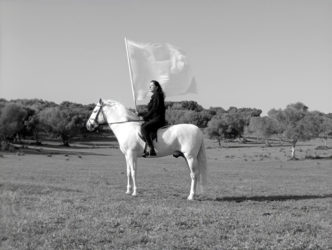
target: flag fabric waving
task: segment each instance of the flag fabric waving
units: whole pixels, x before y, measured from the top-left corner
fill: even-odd
[[[197,88],[195,79],[193,76],[185,54],[182,50],[168,43],[139,43],[128,40],[126,40],[127,44],[126,45],[130,71],[132,79],[134,99],[139,100],[143,100],[147,97],[150,80],[156,80],[161,84],[166,96],[173,96],[191,93],[197,93]]]

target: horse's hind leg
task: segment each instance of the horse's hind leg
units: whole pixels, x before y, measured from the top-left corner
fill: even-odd
[[[187,162],[190,172],[191,182],[190,193],[188,197],[188,200],[194,200],[194,197],[196,193],[197,188],[198,176],[199,176],[198,163],[197,159],[192,157],[186,157]]]

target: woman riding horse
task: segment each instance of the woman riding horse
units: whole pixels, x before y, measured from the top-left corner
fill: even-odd
[[[89,131],[96,129],[100,124],[108,124],[114,133],[119,143],[119,148],[124,155],[126,160],[127,174],[127,194],[137,195],[136,174],[137,176],[137,159],[142,153],[144,149],[144,144],[141,139],[137,136],[137,132],[141,129],[141,122],[136,115],[120,103],[113,100],[108,100],[104,101],[100,99],[91,114],[87,122],[86,126]],[[185,158],[190,171],[191,182],[188,200],[193,200],[197,190],[197,183],[203,188],[207,180],[207,165],[205,148],[204,143],[204,136],[200,128],[192,124],[178,124],[163,128],[158,131],[159,137],[154,146],[158,151],[158,156],[162,157],[169,155],[179,154]]]
[[[156,133],[158,129],[166,125],[165,112],[166,108],[165,107],[165,101],[164,103],[165,96],[161,86],[158,81],[152,80],[150,83],[149,90],[152,94],[150,101],[147,106],[148,110],[145,112],[141,112],[137,114],[143,117],[144,121],[141,128],[141,132],[143,137],[144,137],[149,148],[148,152],[146,146],[142,156],[144,157],[153,156],[157,156],[154,148],[152,135]]]

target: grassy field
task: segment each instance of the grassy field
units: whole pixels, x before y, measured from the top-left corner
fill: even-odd
[[[98,142],[87,144],[75,143],[70,149],[52,146],[22,150],[26,153],[0,153],[0,249],[7,249],[332,249],[332,202],[332,150],[315,150],[320,141],[307,142],[298,146],[298,161],[289,161],[289,148],[285,146],[265,147],[259,144],[245,144],[227,143],[220,148],[213,142],[207,140],[207,149],[209,176],[206,194],[199,196],[197,201],[187,201],[190,183],[189,172],[183,159],[175,159],[170,157],[158,159],[139,159],[138,172],[138,197],[126,196],[126,178],[124,158],[113,142]]]

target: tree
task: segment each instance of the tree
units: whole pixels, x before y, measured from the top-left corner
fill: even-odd
[[[262,117],[252,117],[250,120],[249,126],[247,128],[248,132],[255,135],[256,136],[264,139],[267,146],[270,145],[268,140],[271,136],[275,134],[280,134],[281,130],[280,126],[277,120],[271,118],[266,116]]]
[[[327,116],[323,116],[323,120],[321,124],[321,135],[324,139],[324,147],[327,148],[328,148],[327,141],[328,137],[331,136],[332,136],[332,116],[331,118]]]
[[[187,120],[185,119],[185,115],[187,111],[181,110],[174,110],[170,108],[169,107],[166,111],[166,119],[168,123],[172,125],[176,124],[187,123]]]
[[[220,115],[227,112],[226,110],[221,107],[210,107],[208,111],[213,115]]]
[[[217,114],[208,122],[206,130],[207,133],[210,138],[217,138],[219,145],[222,138],[230,138],[228,139],[241,138],[244,132],[244,128],[249,125],[250,119],[252,117],[261,115],[261,110],[256,109],[244,108],[238,109],[235,107],[230,107],[228,111],[224,112],[222,109],[217,111]]]
[[[204,110],[199,112],[192,110],[181,110],[169,108],[166,111],[166,119],[168,123],[173,125],[175,124],[188,123],[193,124],[201,128],[203,128],[207,126],[208,122],[212,117],[212,116],[209,111]]]
[[[54,107],[58,106],[56,103],[47,101],[40,99],[17,99],[10,102],[12,102],[22,106],[22,107],[29,108],[36,111],[36,113],[48,107]]]
[[[196,125],[201,128],[206,128],[208,123],[211,119],[214,116],[207,110],[203,110],[199,112],[192,112],[190,117],[191,123],[195,124]]]
[[[225,113],[221,114],[221,119],[224,120],[227,127],[224,131],[225,135],[225,138],[242,138],[243,136],[244,130],[246,126],[248,126],[252,117],[259,117],[262,112],[260,109],[244,108],[237,109],[236,107],[230,107],[226,114]]]
[[[180,102],[165,102],[166,109],[181,110],[190,110],[200,112],[200,111],[204,110],[203,107],[196,102],[194,101],[182,101]]]
[[[245,125],[246,127],[246,122],[243,118],[242,120],[241,114],[237,112],[232,112],[235,110],[231,110],[233,111],[220,115],[222,116],[220,117],[222,121],[221,125],[223,126],[223,130],[224,138],[233,139],[242,137],[244,130]]]
[[[69,141],[74,135],[78,134],[85,125],[86,118],[87,114],[81,114],[74,110],[71,110],[67,108],[55,107],[50,107],[43,110],[39,113],[39,119],[43,126],[45,131],[52,133],[57,136],[60,136],[64,145],[69,147]]]
[[[321,119],[318,113],[314,112],[309,112],[308,107],[303,104],[299,102],[297,103],[288,105],[285,110],[277,110],[273,109],[268,112],[268,116],[279,121],[281,128],[283,132],[283,136],[291,143],[291,159],[296,159],[295,153],[296,145],[299,140],[305,141],[313,138],[318,136],[320,132],[320,127]]]
[[[4,140],[13,139],[17,134],[18,133],[23,129],[24,125],[24,120],[26,119],[27,113],[25,109],[21,106],[14,103],[6,103],[2,109],[1,108],[0,121],[0,136],[2,140]]]
[[[220,119],[216,118],[212,118],[208,123],[207,127],[205,130],[207,134],[210,139],[216,139],[218,142],[219,146],[221,146],[221,141],[224,137],[225,123]]]
[[[26,136],[30,136],[33,137],[37,144],[41,144],[40,137],[39,139],[40,124],[37,111],[28,107],[25,107],[25,109],[27,113],[26,119],[24,121],[24,126],[22,130],[18,133],[25,138]]]
[[[203,107],[196,102],[194,101],[182,101],[181,104],[182,104],[182,108],[187,110],[191,110],[194,111],[199,112],[203,110]]]

